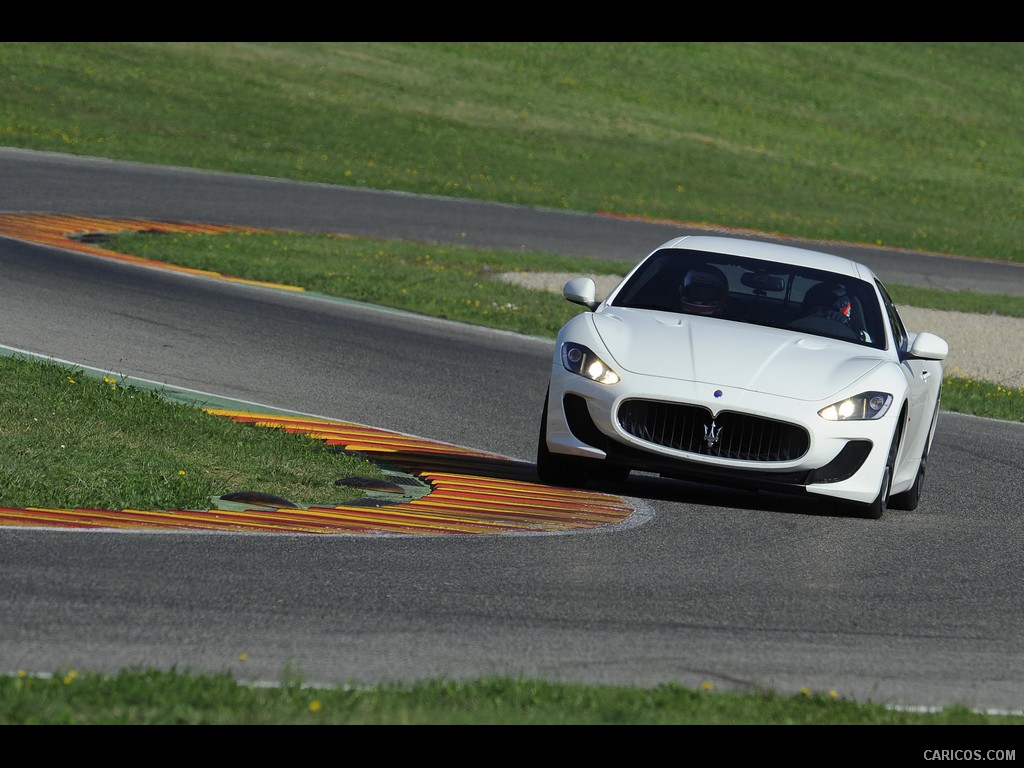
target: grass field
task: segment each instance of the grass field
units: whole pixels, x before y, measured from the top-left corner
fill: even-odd
[[[720,42],[714,43],[472,42],[220,43],[0,42],[0,144],[162,164],[590,212],[601,211],[793,235],[1018,261],[1024,260],[1020,231],[1024,209],[1024,45],[1011,42]]]

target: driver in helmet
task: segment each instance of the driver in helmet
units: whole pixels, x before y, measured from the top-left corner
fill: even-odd
[[[710,264],[692,268],[687,272],[679,289],[680,305],[684,312],[712,316],[721,316],[727,302],[728,294],[728,282],[724,272]]]
[[[831,319],[848,327],[852,327],[852,304],[844,286],[840,284],[824,283],[819,283],[808,291],[803,303],[805,307],[813,313]]]

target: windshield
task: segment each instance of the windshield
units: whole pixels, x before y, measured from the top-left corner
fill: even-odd
[[[798,266],[729,255],[679,249],[663,249],[650,256],[621,288],[609,304],[616,306],[712,316],[731,321],[793,330],[866,345],[880,349],[885,348],[884,327],[876,291],[871,283],[851,277]]]

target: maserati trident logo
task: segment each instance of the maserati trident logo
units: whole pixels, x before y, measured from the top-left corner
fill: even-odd
[[[714,446],[719,440],[722,428],[716,426],[714,419],[710,425],[704,425],[704,438],[705,442],[709,448]]]

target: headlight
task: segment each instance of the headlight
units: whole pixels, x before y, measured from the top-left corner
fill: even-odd
[[[602,384],[617,384],[620,380],[618,374],[608,366],[588,348],[582,345],[566,342],[561,346],[561,360],[564,367],[569,372],[585,377]]]
[[[872,420],[881,418],[888,410],[893,400],[892,395],[882,392],[865,392],[823,408],[817,413],[824,419],[831,421],[860,420]]]

